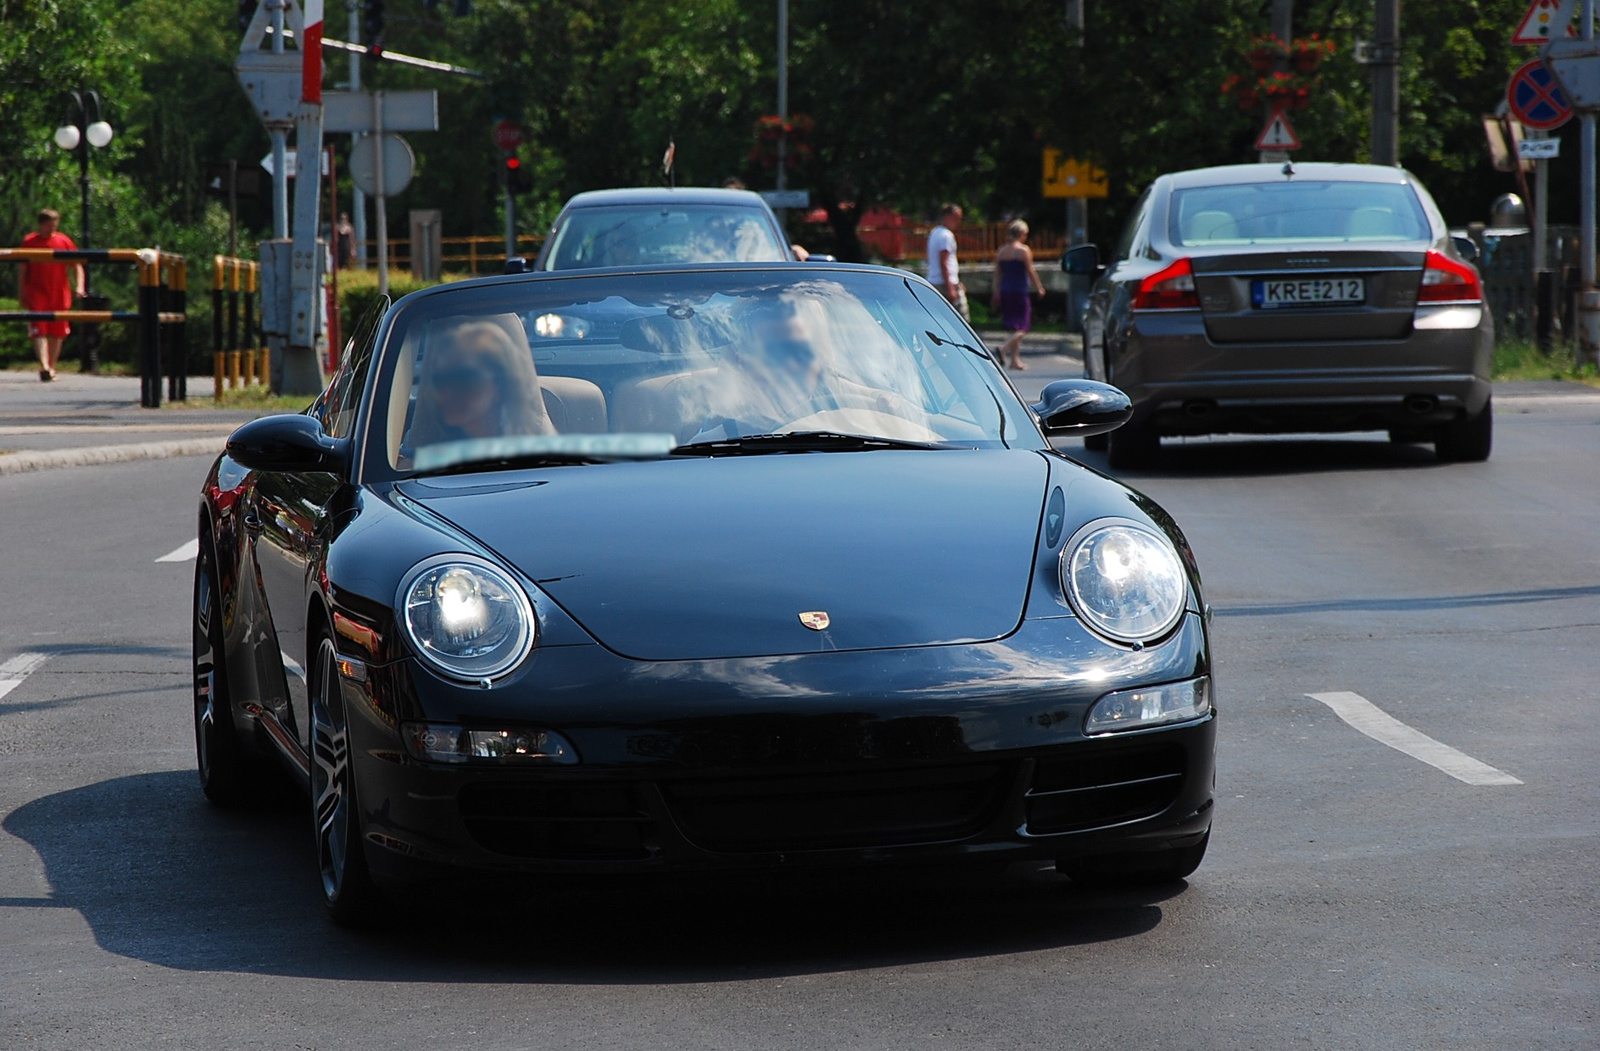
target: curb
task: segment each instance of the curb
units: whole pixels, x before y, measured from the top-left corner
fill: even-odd
[[[225,436],[210,437],[134,444],[0,454],[0,476],[67,467],[85,466],[198,455],[215,455],[221,452],[226,440]]]

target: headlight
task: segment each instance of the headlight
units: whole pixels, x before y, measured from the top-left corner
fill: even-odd
[[[1062,563],[1063,586],[1076,610],[1090,627],[1116,640],[1126,642],[1141,642],[1164,635],[1177,622],[1185,607],[1188,586],[1181,561],[1169,541],[1144,527],[1116,522],[1088,530],[1066,550]]]
[[[411,571],[401,589],[401,618],[410,641],[424,660],[451,677],[479,681],[487,680],[512,668],[526,656],[536,639],[537,627],[525,592],[504,572],[486,562],[455,556],[448,559],[429,560]]]
[[[1092,735],[1139,729],[1196,719],[1205,716],[1211,709],[1208,676],[1182,682],[1107,694],[1094,703],[1086,718],[1084,733]]]

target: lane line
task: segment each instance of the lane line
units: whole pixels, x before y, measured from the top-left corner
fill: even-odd
[[[198,537],[189,541],[170,552],[154,560],[157,563],[174,563],[191,561],[197,558],[199,546]]]
[[[304,667],[297,662],[284,651],[280,650],[280,654],[287,672],[302,681],[307,681],[307,675]]]
[[[27,676],[36,670],[48,660],[48,655],[36,652],[24,652],[0,664],[0,699],[2,699],[25,680]]]
[[[1330,692],[1305,695],[1331,708],[1346,724],[1364,735],[1427,764],[1467,784],[1484,786],[1524,784],[1520,779],[1471,757],[1426,735],[1389,715],[1360,695],[1349,692]]]

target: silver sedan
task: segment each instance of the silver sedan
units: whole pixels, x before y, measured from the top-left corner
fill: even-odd
[[[1441,461],[1480,461],[1489,457],[1492,441],[1491,368],[1494,328],[1470,245],[1453,242],[1438,208],[1416,178],[1402,169],[1369,165],[1306,163],[1226,166],[1162,175],[1146,190],[1105,266],[1092,244],[1067,250],[1062,266],[1071,273],[1098,273],[1084,319],[1086,374],[1124,389],[1135,407],[1131,422],[1090,446],[1108,444],[1112,467],[1140,467],[1157,456],[1161,436],[1245,433],[1386,431],[1396,442],[1432,442]]]

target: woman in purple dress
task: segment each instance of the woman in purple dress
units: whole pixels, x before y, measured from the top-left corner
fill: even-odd
[[[1043,297],[1045,291],[1035,268],[1031,250],[1026,243],[1030,227],[1021,220],[1015,220],[1008,227],[1010,241],[999,249],[996,256],[994,293],[990,304],[1000,312],[1004,329],[1011,334],[999,349],[998,358],[1015,370],[1026,370],[1020,356],[1021,340],[1031,326],[1031,294]]]

